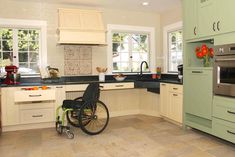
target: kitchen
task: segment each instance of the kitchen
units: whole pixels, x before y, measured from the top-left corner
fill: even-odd
[[[168,51],[165,45],[168,32],[180,27],[180,20],[189,20],[181,15],[181,1],[170,2],[152,1],[145,7],[141,3],[132,8],[132,0],[113,5],[103,1],[85,2],[81,0],[68,2],[62,1],[58,2],[52,1],[28,1],[6,0],[0,4],[1,27],[12,19],[17,20],[13,25],[20,27],[20,25],[29,25],[25,28],[30,28],[30,20],[41,27],[41,49],[34,48],[41,51],[39,63],[44,66],[56,67],[59,71],[60,79],[56,80],[44,79],[44,83],[38,76],[33,78],[21,77],[21,84],[6,86],[2,84],[1,93],[3,132],[0,138],[0,154],[5,156],[58,156],[92,156],[89,150],[94,150],[98,156],[125,156],[129,155],[142,156],[215,156],[221,155],[223,151],[227,150],[227,156],[233,156],[234,150],[234,145],[202,132],[213,134],[209,129],[192,122],[212,126],[211,121],[191,116],[199,113],[187,109],[182,112],[183,100],[188,103],[187,97],[198,102],[189,91],[195,82],[189,82],[187,68],[201,66],[201,69],[192,71],[204,71],[200,61],[194,62],[197,58],[189,53],[184,56],[185,62],[184,91],[182,84],[178,79],[178,75],[163,73],[169,71],[166,60]],[[73,99],[82,95],[89,82],[99,80],[97,67],[108,68],[105,77],[106,82],[102,84],[101,95],[100,99],[107,105],[110,113],[110,121],[105,131],[96,136],[88,136],[78,129],[73,127],[74,139],[70,140],[65,136],[59,136],[54,128],[55,110],[66,99]],[[105,36],[107,42],[93,44],[89,43],[69,44],[64,41],[60,43],[59,39],[64,39],[60,35],[70,26],[62,26],[63,14],[59,14],[67,9],[76,10],[102,10],[103,27],[98,31],[93,31],[92,36],[96,32],[107,31]],[[141,32],[140,36],[150,43],[149,51],[150,55],[148,62],[151,73],[144,73],[140,80],[136,74],[123,74],[128,76],[123,82],[115,82],[112,72],[123,68],[121,63],[112,64],[112,53],[112,45],[121,43],[125,47],[125,42],[130,41],[133,32]],[[196,47],[206,43],[208,47],[213,47],[211,41],[206,37],[191,37],[187,42],[184,50],[194,52]],[[24,93],[28,94],[30,92],[42,94],[44,99],[24,98]],[[112,40],[112,35],[122,36],[129,29],[128,41]],[[49,90],[22,91],[22,88],[32,88],[37,87],[41,88],[46,85]],[[70,17],[64,20],[68,23],[79,25],[71,16],[77,13],[70,13]],[[17,56],[11,60],[18,65],[24,65],[25,61],[18,60]],[[226,33],[223,38],[214,39],[214,43],[226,38],[232,40]],[[197,129],[204,132],[188,129],[181,129],[182,125]],[[140,64],[135,65],[133,61],[133,68],[140,72]],[[219,136],[219,137],[234,143],[234,137],[226,138]],[[157,73],[156,67],[161,67],[162,74]],[[33,68],[34,60],[32,59],[28,64]],[[25,52],[25,50],[19,50],[19,56]],[[11,53],[11,49],[0,53]],[[158,91],[151,89],[157,85]],[[96,42],[103,40],[95,37]],[[161,76],[161,82],[155,78]],[[29,150],[28,147],[32,148],[35,152]],[[143,65],[144,72],[147,66]],[[186,118],[184,124],[182,117]],[[72,39],[71,34],[67,38]],[[201,92],[200,87],[196,90]],[[119,52],[124,56],[127,54]],[[56,143],[60,142],[59,147]],[[47,148],[52,145],[51,149]],[[37,42],[36,38],[33,42]]]

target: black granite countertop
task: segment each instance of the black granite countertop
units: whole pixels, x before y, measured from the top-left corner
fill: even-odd
[[[179,81],[176,75],[163,74],[161,79],[157,79],[153,80],[149,74],[145,74],[140,80],[138,77],[138,75],[127,75],[127,78],[123,81],[116,81],[113,77],[112,75],[107,75],[106,78],[105,82],[99,82],[98,77],[99,76],[77,76],[67,77],[63,77],[56,79],[49,79],[43,80],[40,78],[23,78],[21,79],[21,83],[16,85],[11,85],[1,84],[1,87],[12,87],[31,86],[42,86],[47,85],[45,86],[58,85],[64,85],[83,84],[87,84],[92,82],[107,83],[115,83],[126,82],[145,81],[160,82],[177,84],[181,84],[183,83]]]

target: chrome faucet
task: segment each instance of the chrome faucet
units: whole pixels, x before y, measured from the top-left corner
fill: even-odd
[[[148,63],[146,61],[142,61],[140,65],[140,75],[138,76],[142,77],[143,75],[143,70],[142,70],[144,62],[146,64],[146,68],[149,68]]]

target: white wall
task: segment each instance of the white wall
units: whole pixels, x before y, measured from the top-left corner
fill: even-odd
[[[161,47],[160,50],[161,48],[161,53],[158,53],[158,57],[157,55],[158,60],[157,60],[159,65],[164,68],[161,70],[164,71],[166,70],[164,65],[165,65],[167,64],[163,62],[166,61],[165,56],[166,58],[166,54],[164,54],[163,49],[164,49],[163,46],[163,39],[164,41],[163,33],[164,33],[163,31],[164,27],[178,22],[181,21],[182,21],[182,9],[181,7],[177,7],[177,8],[172,9],[165,12],[161,14],[161,43],[160,42]]]
[[[54,3],[47,2],[46,0],[34,0],[36,1],[28,0],[0,0],[0,18],[9,18],[24,19],[43,20],[47,21],[48,27],[48,32],[47,36],[48,40],[48,64],[54,67],[58,67],[63,75],[64,67],[64,59],[63,46],[57,44],[57,33],[56,35],[58,25],[58,21],[57,8],[85,8],[77,5],[69,5]],[[156,53],[160,53],[162,48],[161,45],[161,33],[160,15],[156,13],[135,12],[131,11],[116,10],[97,8],[94,9],[99,9],[103,11],[104,21],[105,25],[110,24],[118,24],[140,26],[146,26],[155,28],[156,38]],[[93,62],[92,60],[93,68],[93,74],[96,74],[95,67],[100,66],[106,67],[107,63],[106,59],[107,55],[106,47],[94,47],[92,55],[93,55]],[[161,55],[156,54],[160,57]]]

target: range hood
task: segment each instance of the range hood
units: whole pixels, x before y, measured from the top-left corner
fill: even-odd
[[[102,12],[100,11],[95,10],[91,10],[71,9],[60,8],[58,9],[59,17],[59,26],[58,30],[59,36],[59,44],[72,44],[93,45],[106,45],[106,31],[104,28],[103,20],[102,19]]]

